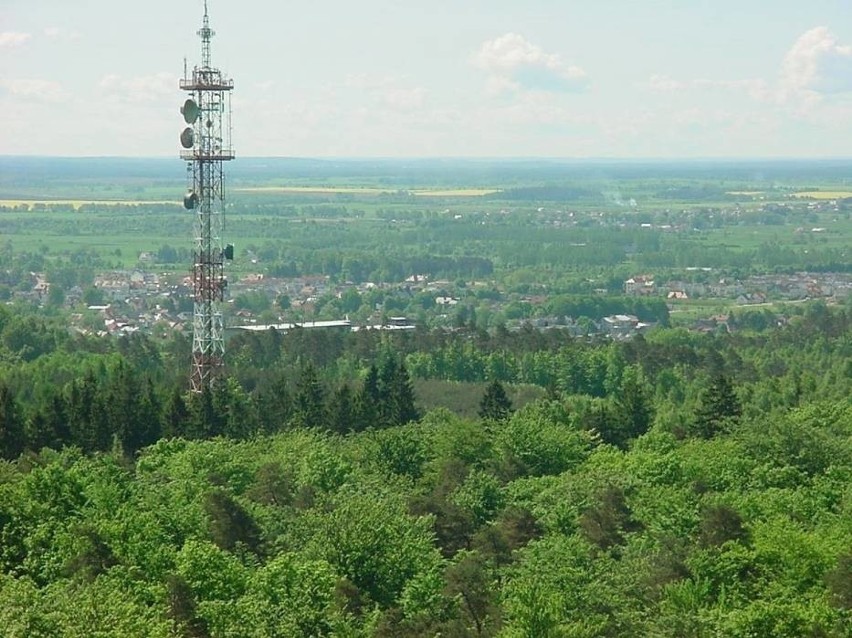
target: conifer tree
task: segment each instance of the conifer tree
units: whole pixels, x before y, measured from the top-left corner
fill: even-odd
[[[101,386],[92,370],[88,370],[83,379],[72,382],[69,393],[67,405],[68,411],[68,422],[73,443],[81,447],[85,452],[102,451],[108,450],[112,443],[112,433],[104,399]]]
[[[354,404],[353,427],[353,431],[363,431],[371,427],[376,427],[378,424],[380,393],[379,395],[379,376],[377,366],[371,365],[364,380],[362,387],[356,394]]]
[[[65,445],[71,444],[71,437],[66,414],[65,403],[61,394],[57,392],[50,396],[45,405],[41,406],[30,418],[26,424],[26,435],[27,447],[36,451],[49,446],[54,449],[59,449]]]
[[[17,404],[11,391],[6,383],[0,381],[0,456],[8,460],[16,459],[23,451],[25,446],[25,436],[24,423],[20,416]]]
[[[512,411],[512,404],[499,380],[495,379],[487,386],[479,406],[479,413],[480,418],[501,421],[507,418]]]
[[[413,386],[407,370],[404,364],[391,356],[386,359],[381,368],[378,381],[378,415],[380,424],[385,427],[400,425],[417,420],[419,416],[415,406]]]
[[[619,391],[614,399],[615,417],[608,427],[599,430],[603,441],[624,448],[628,441],[647,432],[651,425],[653,418],[653,405],[647,389],[645,379],[640,367],[634,365],[624,369]]]
[[[332,398],[330,409],[330,421],[331,429],[336,432],[342,434],[354,429],[354,423],[355,409],[354,398],[351,389],[348,384],[343,384],[335,393]]]
[[[280,431],[286,427],[293,415],[293,399],[288,388],[287,377],[283,374],[278,374],[272,380],[255,391],[253,398],[256,415],[256,422],[260,431],[269,434]]]
[[[211,438],[223,434],[220,416],[217,412],[214,403],[213,391],[209,386],[205,386],[200,393],[191,394],[190,412],[191,416],[186,437],[194,439],[202,439]]]
[[[175,386],[166,404],[163,416],[163,436],[168,437],[174,437],[187,436],[190,426],[190,412],[179,386]]]
[[[234,550],[239,542],[252,551],[257,552],[261,541],[260,530],[251,515],[229,494],[222,490],[216,490],[205,495],[204,508],[210,520],[210,530],[213,542],[223,550]]]
[[[108,418],[112,431],[116,432],[125,456],[131,457],[148,442],[145,430],[148,416],[144,412],[141,397],[141,385],[136,374],[129,367],[126,363],[121,362],[112,373],[105,390]]]
[[[296,424],[302,427],[311,427],[325,429],[328,425],[328,414],[325,401],[325,391],[313,365],[309,363],[303,367],[301,375],[297,382],[294,403]]]
[[[730,378],[722,373],[717,373],[711,380],[701,397],[700,403],[695,416],[695,430],[697,435],[703,438],[711,438],[739,420],[742,412],[740,403],[734,391]]]

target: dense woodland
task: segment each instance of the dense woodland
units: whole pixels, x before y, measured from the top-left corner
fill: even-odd
[[[375,313],[408,315],[419,327],[409,332],[296,330],[240,333],[228,340],[226,376],[203,394],[187,392],[191,341],[177,330],[96,338],[105,321],[86,306],[122,302],[93,285],[99,273],[143,267],[179,282],[190,263],[190,214],[171,201],[185,186],[172,160],[0,158],[0,307],[0,634],[12,637],[118,637],[565,638],[644,636],[680,638],[846,638],[852,631],[852,303],[782,302],[730,311],[730,299],[694,299],[670,308],[664,298],[622,295],[625,279],[638,275],[707,285],[759,275],[849,272],[850,197],[800,198],[801,191],[849,192],[849,162],[610,162],[449,160],[369,161],[242,159],[230,174],[227,237],[238,249],[228,276],[316,277],[331,284],[305,319],[349,318],[367,326]],[[525,320],[571,316],[579,327],[613,313],[629,313],[657,327],[626,341],[571,336],[567,329],[535,329]],[[238,289],[229,308],[293,321],[290,298]],[[174,314],[192,309],[190,296],[172,292],[143,300],[148,308],[161,304]],[[415,190],[466,189],[474,185],[486,195],[422,197]],[[695,318],[728,314],[711,333],[690,332]],[[428,272],[436,290],[407,289],[405,279]],[[274,193],[277,186],[320,186],[318,193]],[[460,300],[452,310],[437,306],[438,294]],[[39,278],[51,283],[43,299],[32,291]]]
[[[139,335],[111,340],[69,334],[62,320],[16,306],[0,309],[0,572],[0,625],[7,636],[453,636],[552,637],[609,636],[848,636],[852,626],[852,308],[815,303],[790,309],[786,323],[705,335],[664,327],[624,343],[573,338],[557,330],[484,331],[472,325],[399,334],[296,331],[241,334],[228,343],[228,376],[209,392],[191,396],[185,389],[189,344],[180,334],[161,342]]]

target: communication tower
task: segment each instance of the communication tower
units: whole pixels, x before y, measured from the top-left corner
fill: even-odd
[[[194,67],[189,77],[185,68],[180,88],[189,94],[180,110],[186,125],[180,136],[181,150],[180,157],[187,162],[187,191],[184,197],[184,207],[194,213],[194,240],[192,280],[194,298],[191,385],[192,392],[200,392],[211,385],[223,370],[224,360],[223,318],[221,308],[227,284],[224,274],[224,259],[233,259],[233,246],[223,244],[225,196],[224,162],[234,159],[234,152],[231,146],[230,97],[234,82],[211,64],[211,39],[215,32],[210,28],[207,4],[205,0],[202,28],[197,32],[201,39],[201,65]]]

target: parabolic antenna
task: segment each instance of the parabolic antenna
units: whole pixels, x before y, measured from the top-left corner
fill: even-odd
[[[187,124],[193,124],[197,121],[199,113],[199,108],[196,102],[191,99],[187,99],[184,104],[180,109]]]
[[[194,141],[194,136],[192,128],[188,127],[181,132],[180,139],[181,144],[184,148],[189,149],[193,147]]]
[[[197,194],[193,191],[188,191],[185,195],[183,201],[184,205],[187,210],[192,210],[196,208],[197,203],[198,199]]]

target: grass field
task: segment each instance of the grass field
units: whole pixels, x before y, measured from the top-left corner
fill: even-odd
[[[235,192],[265,194],[334,194],[372,196],[389,194],[406,193],[419,197],[479,197],[499,192],[499,189],[480,189],[474,188],[429,190],[431,189],[400,190],[366,187],[283,186],[281,187],[247,187],[231,189]]]
[[[852,197],[852,191],[801,191],[793,194],[793,197],[814,199],[821,200],[831,200],[848,198]]]
[[[0,207],[9,207],[14,208],[25,207],[29,210],[33,210],[34,206],[68,206],[77,209],[85,205],[102,205],[106,206],[127,205],[135,206],[153,204],[157,205],[162,204],[181,204],[176,200],[103,200],[65,199],[59,200],[35,199],[31,200],[17,199],[0,199]]]

